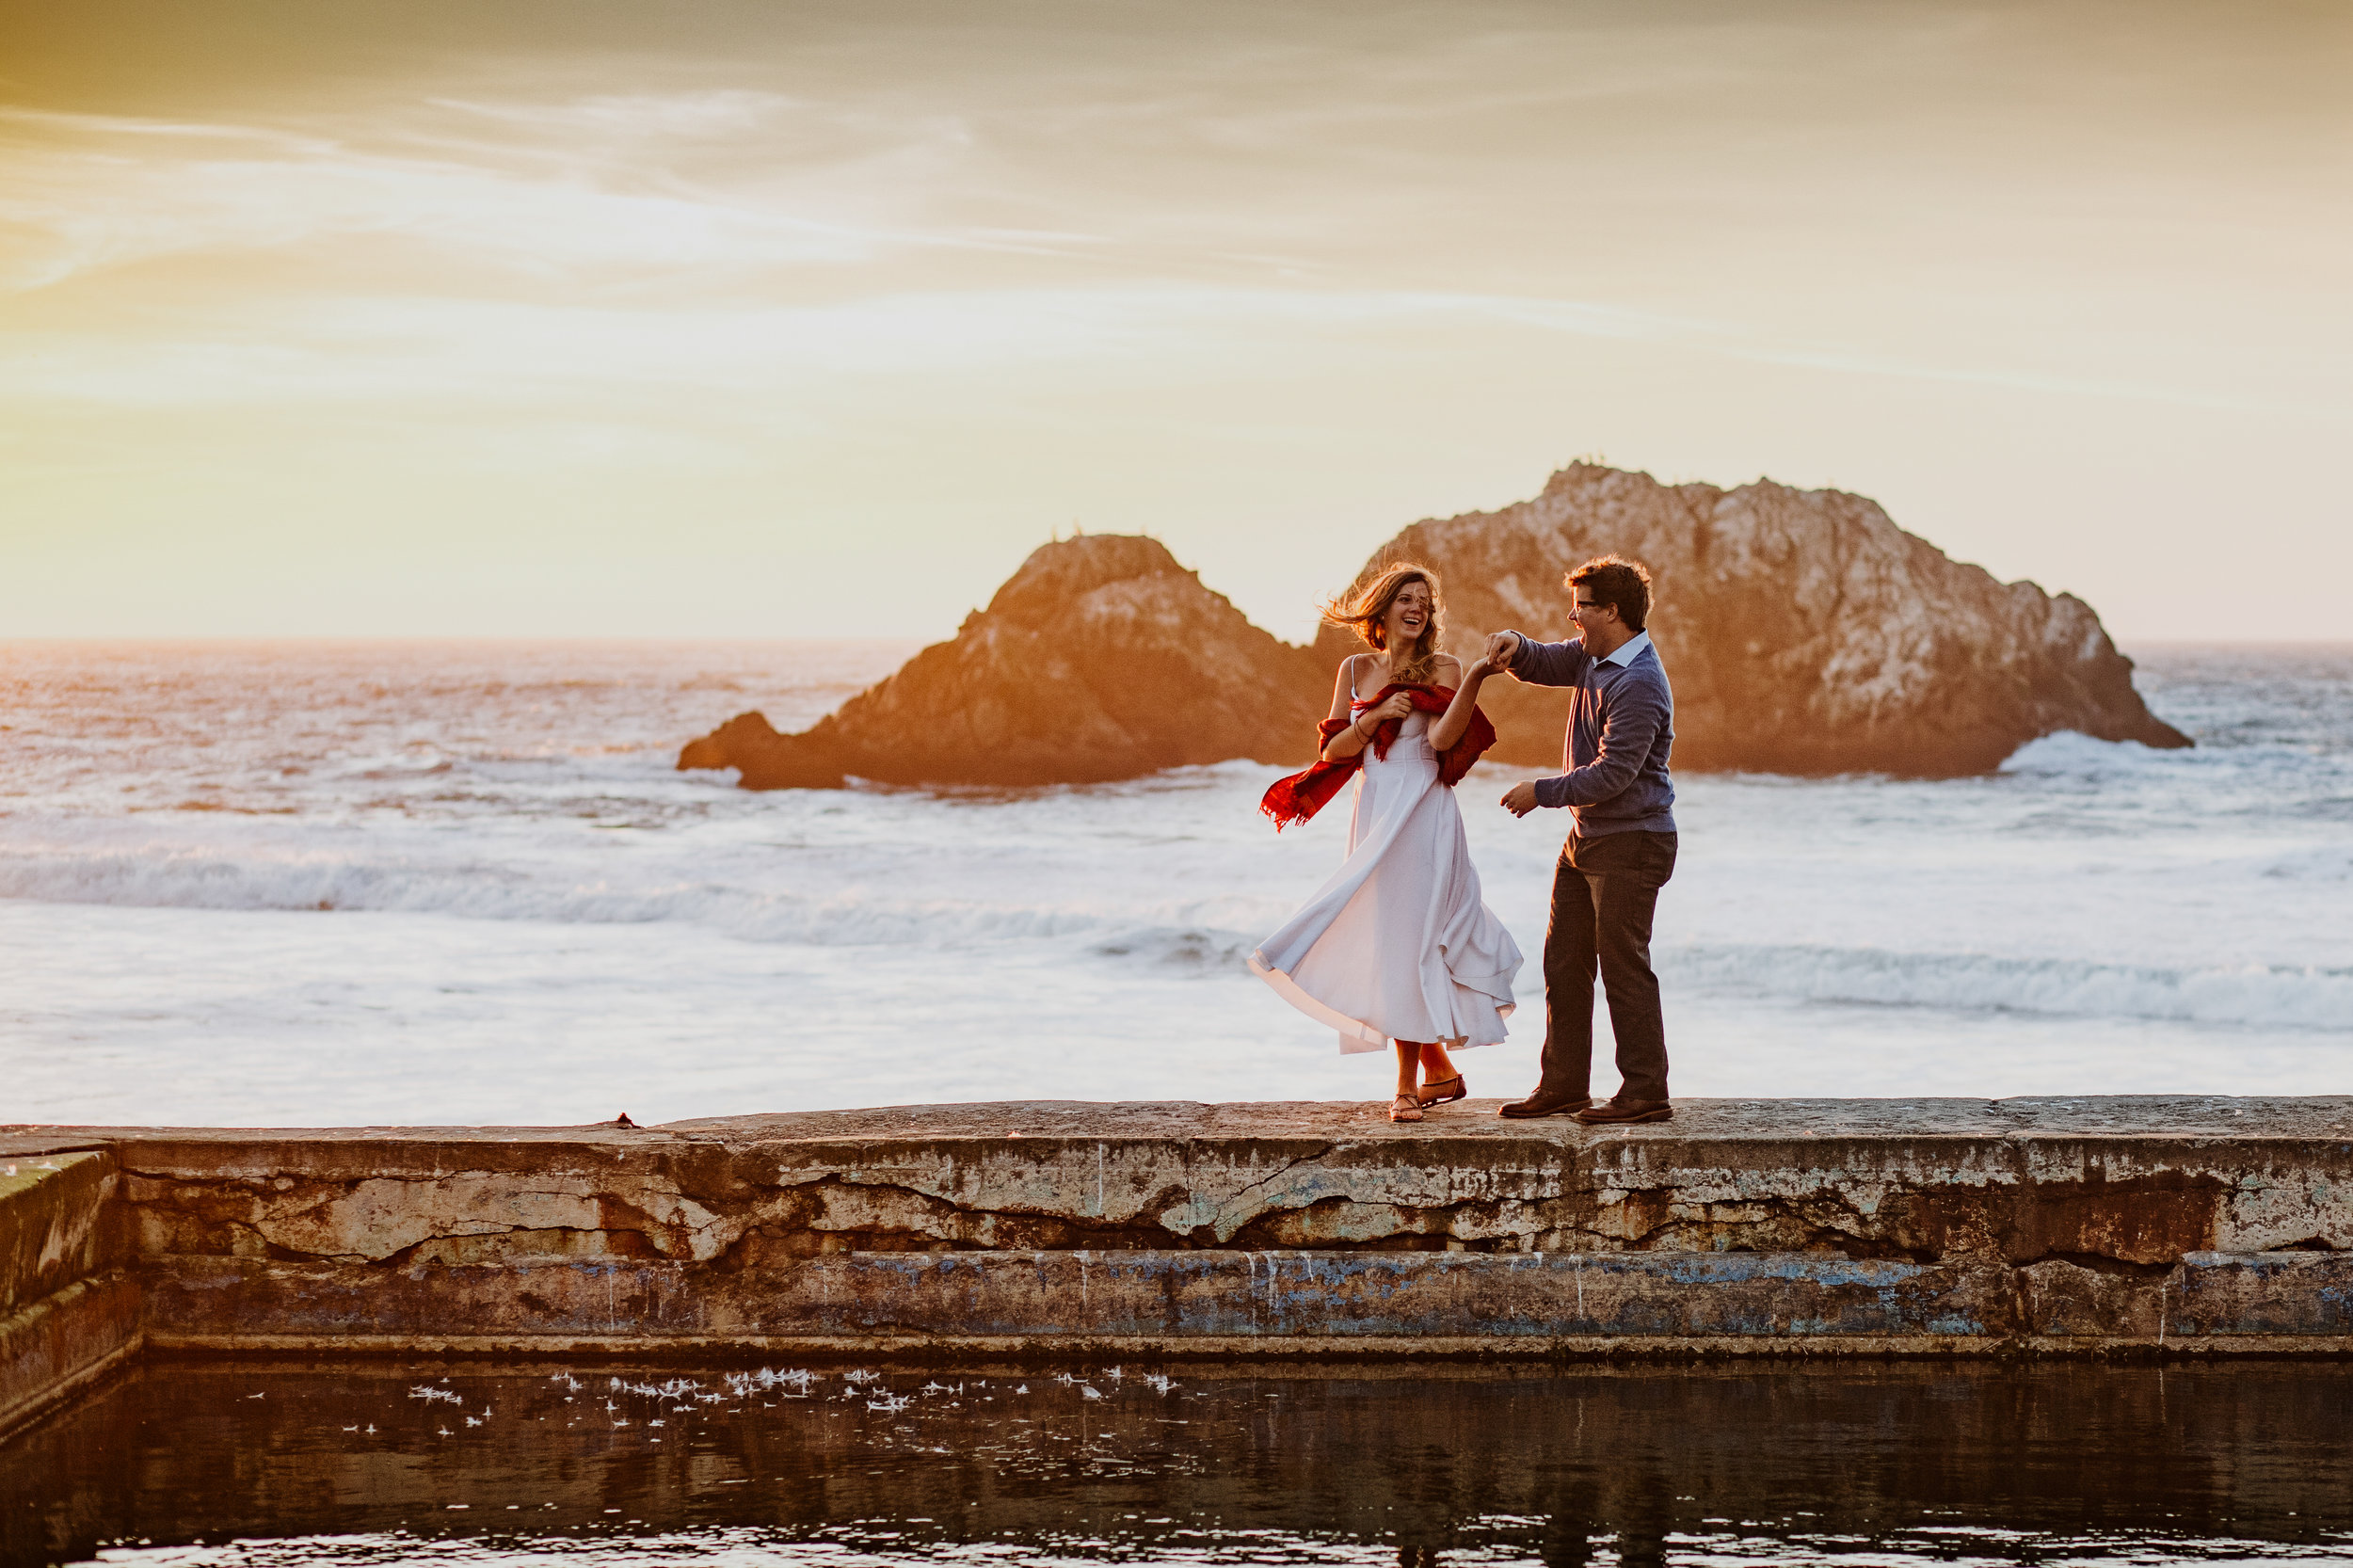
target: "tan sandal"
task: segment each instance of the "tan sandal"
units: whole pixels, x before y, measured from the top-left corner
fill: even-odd
[[[1424,1120],[1422,1109],[1416,1096],[1400,1093],[1394,1099],[1388,1113],[1391,1122],[1419,1122]]]
[[[1418,1103],[1425,1108],[1450,1102],[1466,1097],[1466,1088],[1463,1075],[1459,1072],[1450,1078],[1424,1083],[1417,1093]]]

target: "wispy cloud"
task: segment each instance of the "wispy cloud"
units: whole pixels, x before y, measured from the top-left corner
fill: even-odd
[[[329,248],[352,238],[420,250],[457,293],[469,268],[600,283],[618,275],[863,264],[885,254],[936,250],[1051,255],[1091,243],[1085,234],[924,223],[885,181],[867,188],[723,190],[648,166],[645,143],[675,144],[763,124],[787,104],[771,94],[600,99],[546,106],[447,105],[512,132],[499,144],[410,127],[392,139],[409,150],[386,152],[312,133],[247,125],[214,125],[1,111],[0,221],[15,230],[3,281],[16,291],[45,288],[94,271],[177,256],[264,253],[280,264],[315,251],[311,288],[334,290],[340,270],[366,270],[366,261]]]
[[[2312,409],[2147,381],[2057,376],[2033,369],[1945,363],[1766,338],[1734,324],[1594,302],[1442,292],[1232,288],[1175,284],[889,293],[824,304],[651,307],[383,296],[309,300],[214,318],[215,335],[165,340],[21,333],[0,353],[0,396],[147,408],[331,401],[429,400],[442,408],[668,400],[680,390],[742,398],[821,398],[855,381],[991,373],[1019,378],[1056,365],[1080,378],[1193,380],[1220,365],[1321,361],[1336,351],[1370,362],[1433,338],[1536,334],[1658,344],[1713,356],[1854,376],[1967,383],[2080,398],[2160,402],[2189,408]]]

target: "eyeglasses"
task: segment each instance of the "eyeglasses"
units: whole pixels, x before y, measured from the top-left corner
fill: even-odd
[[[1581,610],[1593,610],[1613,607],[1602,601],[1579,600],[1573,600],[1574,608]]]

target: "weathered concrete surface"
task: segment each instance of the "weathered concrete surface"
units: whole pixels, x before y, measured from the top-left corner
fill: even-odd
[[[119,1252],[107,1205],[116,1181],[112,1156],[97,1151],[0,1158],[0,1434],[63,1402],[127,1361],[137,1351],[141,1317],[138,1286],[128,1274],[115,1269]]]
[[[78,1281],[0,1321],[0,1437],[66,1403],[130,1362],[141,1347],[142,1305],[139,1282],[125,1272],[118,1271],[93,1279]]]
[[[1132,1252],[851,1254],[730,1275],[664,1262],[395,1268],[186,1258],[152,1286],[146,1332],[158,1348],[269,1351],[415,1350],[481,1353],[701,1353],[728,1348],[856,1355],[932,1350],[967,1354],[1229,1354],[1939,1353],[2110,1350],[2130,1345],[2184,1352],[2353,1352],[2353,1259],[2330,1255],[2201,1255],[2149,1277],[2120,1277],[2057,1261],[2017,1271],[1993,1265],[1931,1265],[1791,1254],[1481,1254]]]
[[[103,1222],[104,1201],[112,1190],[116,1163],[108,1153],[94,1151],[11,1158],[0,1153],[0,1318],[7,1317],[84,1277],[111,1266],[118,1249]]]
[[[1419,1348],[1433,1336],[1459,1341],[1703,1340],[1769,1336],[1828,1339],[1981,1338],[2013,1329],[2012,1288],[2007,1271],[1769,1255],[1526,1255],[1126,1251],[846,1255],[808,1259],[789,1268],[713,1276],[690,1265],[557,1263],[514,1269],[291,1265],[232,1259],[190,1260],[156,1289],[149,1329],[158,1345],[226,1343],[246,1324],[270,1324],[272,1348],[335,1343],[351,1336],[448,1336],[454,1327],[496,1326],[477,1348],[508,1350],[543,1336],[580,1342],[618,1334],[648,1349],[671,1336],[706,1344],[954,1340],[977,1347],[1051,1341],[1164,1349],[1309,1339],[1336,1347]]]
[[[1236,1106],[1037,1103],[805,1113],[683,1123],[655,1129],[74,1130],[61,1135],[105,1143],[121,1163],[126,1220],[138,1253],[383,1263],[605,1257],[764,1265],[844,1251],[1216,1249],[1468,1250],[1493,1252],[1761,1251],[2025,1265],[2050,1258],[2163,1268],[2196,1251],[2353,1250],[2353,1101],[2145,1098],[1987,1101],[1692,1101],[1669,1124],[1595,1131],[1567,1121],[1504,1123],[1477,1101],[1401,1128],[1365,1104]]]
[[[873,1349],[952,1343],[1024,1354],[1100,1343],[1200,1349],[1888,1349],[2353,1348],[2345,1297],[2353,1249],[2353,1099],[2102,1098],[2098,1099],[1683,1102],[1673,1123],[1615,1129],[1503,1122],[1476,1101],[1399,1127],[1373,1106],[1022,1103],[761,1115],[638,1129],[0,1129],[0,1158],[11,1147],[105,1146],[120,1163],[121,1225],[150,1286],[155,1343],[253,1348],[360,1343],[502,1350],[792,1345]]]

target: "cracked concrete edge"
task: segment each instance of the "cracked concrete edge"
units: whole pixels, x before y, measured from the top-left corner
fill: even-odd
[[[1021,1104],[728,1119],[722,1137],[678,1142],[665,1129],[535,1129],[518,1141],[464,1128],[387,1143],[384,1129],[225,1130],[120,1146],[144,1252],[275,1253],[382,1263],[478,1239],[562,1237],[561,1253],[587,1251],[573,1239],[607,1236],[612,1256],[657,1255],[711,1261],[779,1226],[864,1246],[897,1236],[959,1248],[1103,1243],[1149,1246],[1168,1235],[1208,1244],[1338,1248],[1426,1240],[1563,1250],[1587,1240],[1639,1251],[1717,1228],[1744,1250],[1810,1246],[1807,1226],[1865,1247],[1935,1245],[1957,1256],[1987,1252],[1967,1193],[2094,1202],[2039,1191],[2040,1183],[2195,1185],[2211,1219],[2167,1218],[2167,1247],[2353,1246],[2353,1140],[2169,1134],[2187,1103],[2212,1119],[2269,1106],[2257,1124],[2333,1119],[2339,1102],[2137,1099],[2037,1102],[2047,1123],[2060,1107],[2082,1125],[2027,1134],[2011,1125],[2034,1119],[2009,1101],[1990,1139],[1981,1117],[1966,1133],[1949,1133],[1957,1111],[1998,1102],[1686,1102],[1771,1108],[1763,1135],[1716,1135],[1681,1124],[1595,1132],[1565,1123],[1375,1128],[1337,1128],[1362,1107]],[[1929,1240],[1896,1236],[1876,1215],[1892,1200],[1960,1205]],[[1839,1139],[1792,1144],[1790,1118],[1846,1126]],[[828,1137],[780,1141],[753,1135],[779,1121],[807,1129],[821,1121]],[[2153,1230],[2117,1247],[2131,1261],[2158,1242]],[[1945,1127],[1933,1139],[1885,1135],[1896,1125]],[[842,1122],[897,1124],[844,1143]],[[786,1210],[811,1196],[822,1204],[816,1221]],[[1006,1128],[1008,1119],[1057,1128],[1050,1135]],[[2120,1208],[2108,1228],[2148,1227]]]
[[[1109,1162],[1078,1172],[1097,1183],[1094,1192],[1070,1192],[1069,1172],[1031,1169],[1026,1192],[971,1192],[965,1181],[913,1187],[824,1174],[812,1181],[744,1191],[734,1212],[720,1215],[665,1182],[608,1180],[577,1192],[491,1172],[448,1172],[429,1186],[435,1202],[413,1202],[421,1189],[375,1178],[279,1177],[269,1184],[131,1174],[128,1208],[152,1227],[215,1208],[205,1224],[252,1235],[256,1245],[319,1258],[395,1261],[418,1247],[472,1238],[637,1234],[661,1254],[710,1261],[778,1224],[829,1234],[872,1230],[988,1249],[994,1228],[1029,1220],[1069,1226],[1080,1239],[1092,1230],[1142,1230],[1228,1245],[1250,1224],[1276,1227],[1254,1245],[1309,1247],[1418,1237],[1474,1242],[1517,1238],[1545,1251],[1574,1250],[1572,1237],[1636,1252],[1693,1226],[1798,1224],[1865,1241],[1879,1231],[1878,1212],[1894,1201],[1946,1203],[1968,1189],[1883,1179],[1823,1184],[1758,1183],[1730,1196],[1688,1170],[1658,1173],[1659,1187],[1582,1190],[1564,1180],[1537,1196],[1464,1198],[1441,1172],[1429,1181],[1389,1185],[1399,1172],[1326,1168],[1331,1154],[1305,1153],[1255,1177],[1239,1192],[1206,1192],[1168,1178],[1134,1203],[1103,1202]],[[2212,1209],[2212,1245],[2250,1252],[2311,1241],[2339,1249],[2353,1247],[2353,1176],[2331,1166],[2273,1180],[2158,1166],[2134,1176],[2051,1189],[2060,1202],[2126,1205],[2125,1180],[2171,1180],[2195,1206]],[[1319,1207],[1327,1208],[1321,1237],[1287,1233]],[[157,1231],[144,1250],[211,1252],[168,1244]],[[784,1207],[795,1198],[816,1200],[816,1211],[794,1215]],[[2002,1190],[2044,1201],[2040,1187]],[[368,1246],[345,1244],[369,1231]]]

